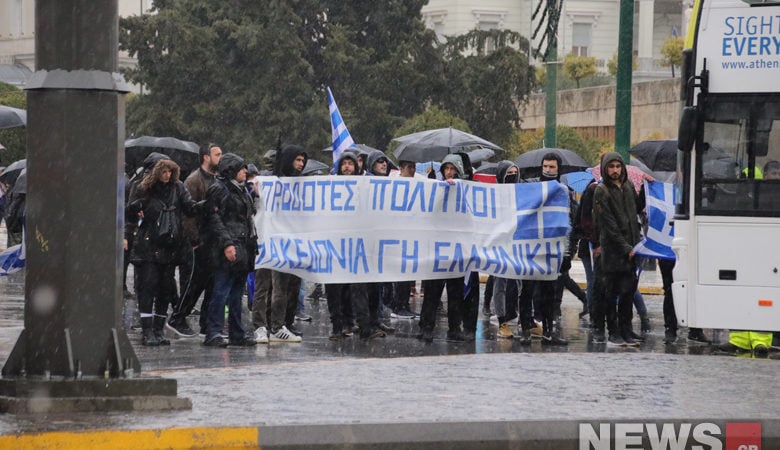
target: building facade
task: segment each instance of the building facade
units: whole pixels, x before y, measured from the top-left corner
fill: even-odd
[[[35,0],[0,0],[0,81],[18,85],[25,84],[18,81],[21,74],[27,73],[28,77],[35,69]],[[120,16],[125,17],[148,12],[153,0],[118,0],[118,11]],[[119,53],[119,66],[128,66],[136,64],[135,60],[122,52]]]
[[[479,2],[471,0],[431,0],[421,11],[428,27],[436,32],[441,40],[450,35],[459,35],[474,29],[510,29],[528,37],[532,37],[539,22],[530,20],[541,1],[546,4],[546,0],[484,0]],[[618,41],[620,0],[563,0],[558,29],[558,50],[559,60],[570,53],[580,56],[594,56],[600,71],[607,72],[607,62],[616,54]],[[671,70],[661,66],[662,56],[660,52],[663,42],[670,36],[684,36],[693,0],[636,0],[634,4],[633,51],[637,59],[638,67],[633,76],[637,81],[670,77]],[[540,44],[538,37],[531,45],[536,49]]]

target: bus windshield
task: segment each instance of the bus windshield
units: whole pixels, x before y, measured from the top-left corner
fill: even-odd
[[[696,202],[695,207],[697,215],[755,216],[780,217],[780,98],[742,94],[737,96],[723,95],[713,95],[705,97],[700,105],[703,130],[701,141],[696,147],[696,167],[695,182]]]

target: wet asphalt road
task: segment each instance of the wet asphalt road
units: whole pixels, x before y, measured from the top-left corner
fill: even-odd
[[[446,343],[446,316],[440,316],[434,342],[428,345],[416,339],[417,321],[390,320],[397,333],[365,343],[356,337],[338,342],[328,340],[329,328],[326,301],[306,302],[307,311],[315,320],[296,323],[304,333],[303,343],[259,345],[253,348],[214,349],[201,347],[202,338],[173,339],[170,347],[142,348],[138,331],[127,331],[142,363],[143,374],[177,378],[180,396],[193,399],[193,411],[156,413],[124,413],[33,416],[0,416],[0,434],[29,431],[111,428],[160,428],[209,425],[226,426],[534,420],[550,419],[739,418],[779,418],[780,412],[779,354],[775,353],[765,360],[719,355],[709,346],[688,344],[681,330],[677,345],[663,345],[662,296],[645,296],[653,328],[639,349],[616,349],[588,344],[587,323],[577,318],[582,305],[567,292],[563,306],[564,333],[571,345],[559,348],[542,347],[537,339],[531,346],[522,346],[515,340],[495,340],[497,325],[480,314],[476,343]],[[23,326],[23,275],[0,278],[0,364],[5,362]],[[726,333],[707,331],[717,341],[726,339]],[[421,299],[412,300],[412,309],[419,311]],[[131,312],[135,303],[130,299],[127,306]]]

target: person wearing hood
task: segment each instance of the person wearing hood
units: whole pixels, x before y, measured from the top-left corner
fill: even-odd
[[[209,236],[207,243],[213,270],[213,290],[207,313],[205,346],[212,347],[238,346],[243,347],[256,345],[254,338],[246,335],[242,321],[242,308],[241,299],[248,274],[254,267],[254,263],[257,252],[257,236],[254,223],[255,206],[246,188],[246,179],[247,167],[242,158],[232,153],[226,153],[221,156],[218,166],[219,178],[207,189],[206,196],[207,228]],[[225,306],[229,308],[228,321],[228,342],[222,338],[221,333],[224,328],[225,314]]]
[[[181,337],[196,337],[197,333],[190,327],[187,318],[193,311],[202,293],[203,295],[199,320],[200,332],[205,333],[208,307],[211,298],[213,287],[213,277],[210,268],[208,247],[204,244],[208,238],[205,234],[205,217],[200,216],[193,218],[185,218],[183,223],[184,233],[190,244],[191,251],[185,254],[184,263],[179,267],[180,297],[167,323],[167,328]],[[200,146],[199,153],[202,164],[185,179],[184,184],[195,202],[205,201],[207,189],[215,182],[219,162],[222,155],[222,150],[220,146],[213,143]]]
[[[298,297],[301,285],[301,279],[294,275],[273,270],[271,274],[270,317],[268,317],[268,341],[273,342],[302,342],[300,332],[295,328],[294,324],[298,303]],[[279,177],[296,177],[301,175],[309,156],[302,146],[288,144],[283,146],[276,156],[276,164],[274,174]],[[255,333],[257,339],[259,328]]]
[[[520,280],[510,279],[498,277],[493,277],[493,293],[492,300],[495,311],[498,318],[499,326],[497,333],[497,338],[502,339],[510,339],[515,337],[509,322],[517,317],[517,310],[519,294],[521,289],[521,284]],[[499,184],[511,184],[519,182],[519,168],[511,161],[505,160],[499,162],[497,166],[496,181]],[[531,343],[529,331],[526,339],[525,331],[521,343],[526,345]]]
[[[433,342],[433,332],[436,322],[436,315],[441,299],[442,294],[446,285],[448,302],[447,308],[448,324],[447,340],[451,342],[464,342],[465,338],[461,330],[462,320],[461,310],[464,302],[464,277],[430,280],[423,280],[422,285],[424,297],[421,309],[419,325],[421,332],[417,337],[426,342]],[[453,186],[464,175],[462,159],[458,155],[451,154],[445,157],[441,163],[440,170],[445,182]]]
[[[413,319],[417,317],[415,313],[411,311],[409,300],[416,283],[415,281],[402,281],[393,283],[393,300],[391,304],[391,317],[398,319]],[[399,160],[399,177],[413,178],[417,177],[416,170],[416,162],[407,160]]]
[[[378,150],[375,150],[368,153],[366,164],[365,172],[370,175],[379,176],[388,176],[391,169],[396,167],[394,166],[383,152]]]
[[[480,284],[478,271],[472,271],[468,276],[464,284],[464,301],[461,308],[461,314],[463,326],[463,336],[466,341],[473,341],[476,337],[477,323],[479,308],[479,288]],[[454,153],[454,155],[460,158],[462,170],[460,178],[466,180],[473,181],[474,171],[470,156],[464,151]]]
[[[621,345],[637,345],[636,336],[631,326],[634,293],[637,287],[638,281],[636,270],[638,263],[633,248],[640,240],[640,227],[637,218],[637,208],[636,191],[627,176],[627,171],[622,157],[617,152],[609,152],[604,155],[601,163],[602,183],[597,186],[594,193],[593,213],[599,232],[599,239],[601,246],[601,269],[604,282],[606,308],[614,308],[614,299],[618,298],[617,309],[617,331],[619,335],[610,335],[608,339],[610,343]]]
[[[179,166],[173,161],[166,159],[160,159],[143,179],[128,201],[127,216],[142,219],[137,231],[133,237],[134,243],[129,257],[136,269],[138,303],[142,328],[142,345],[147,346],[169,345],[170,341],[165,338],[164,331],[169,305],[175,304],[176,292],[174,270],[186,248],[187,243],[184,237],[181,222],[183,213],[193,217],[196,213],[197,207],[179,178]],[[125,249],[136,222],[131,220],[126,227]]]

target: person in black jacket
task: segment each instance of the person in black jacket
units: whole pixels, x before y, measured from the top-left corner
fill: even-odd
[[[208,187],[206,194],[206,223],[210,260],[213,266],[213,289],[211,301],[208,307],[204,345],[212,347],[237,346],[252,346],[256,344],[254,338],[246,335],[242,321],[242,309],[241,298],[248,274],[254,267],[254,262],[257,251],[257,236],[254,223],[255,206],[245,186],[247,167],[242,158],[232,153],[224,153],[219,161],[218,168],[219,175],[216,181]],[[220,336],[224,326],[226,304],[229,310],[228,320],[229,338],[227,342]]]
[[[127,209],[128,216],[142,218],[134,237],[132,232],[136,225],[134,221],[128,221],[125,232],[126,238],[124,245],[128,248],[128,240],[133,238],[133,245],[130,254],[130,259],[136,267],[137,293],[142,329],[142,344],[146,346],[170,345],[163,330],[167,317],[168,306],[174,304],[177,293],[174,275],[175,268],[180,260],[186,244],[181,227],[182,213],[192,216],[196,214],[196,205],[179,179],[179,166],[171,160],[159,160],[132,193]],[[161,233],[166,230],[164,219],[171,224],[170,233]]]

